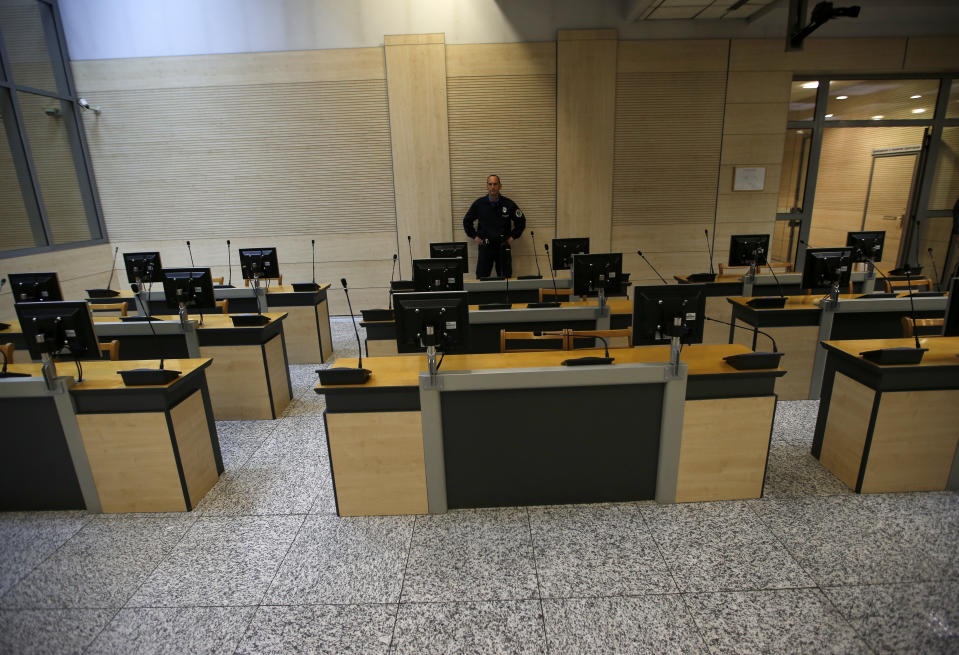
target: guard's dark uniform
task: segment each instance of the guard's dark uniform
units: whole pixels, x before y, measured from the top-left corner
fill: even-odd
[[[521,209],[510,198],[500,195],[494,203],[488,195],[474,201],[464,217],[463,223],[466,234],[472,239],[477,236],[485,242],[478,247],[478,255],[476,277],[488,277],[495,263],[497,275],[507,277],[511,275],[511,255],[507,240],[510,236],[514,239],[519,238],[525,228],[526,219]]]

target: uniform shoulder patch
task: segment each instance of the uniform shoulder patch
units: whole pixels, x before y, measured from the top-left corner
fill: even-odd
[[[519,218],[523,217],[523,213],[521,209],[517,207],[515,210],[515,215],[518,219]]]
[[[508,212],[508,208],[505,206],[502,207],[502,212],[503,214],[507,214]]]

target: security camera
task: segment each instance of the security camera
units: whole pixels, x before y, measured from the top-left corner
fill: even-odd
[[[51,117],[57,117],[61,115],[61,108],[54,106],[50,106],[43,109],[44,114]]]
[[[812,9],[811,20],[814,23],[823,23],[833,18],[842,17],[858,17],[860,12],[860,6],[838,7],[834,7],[832,2],[820,2]]]
[[[83,98],[78,98],[78,101],[77,101],[81,108],[85,110],[90,108],[90,106],[87,100]]]

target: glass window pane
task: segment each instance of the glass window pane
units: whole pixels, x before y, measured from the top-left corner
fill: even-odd
[[[946,118],[959,118],[959,79],[954,79],[951,83],[951,88],[949,102],[947,107]]]
[[[0,132],[0,210],[0,250],[12,250],[46,245],[36,241],[24,200],[22,190],[25,181],[27,190],[32,193],[22,155],[15,160],[11,144],[20,152],[19,142],[8,90],[0,87],[0,112],[4,128]]]
[[[799,218],[785,220],[781,219],[775,221],[773,239],[771,245],[771,256],[773,264],[786,264],[793,263],[798,244],[801,222]]]
[[[39,182],[40,190],[54,244],[68,243],[100,237],[91,233],[72,152],[71,131],[76,129],[70,103],[19,91],[17,95],[20,104],[28,142]]]
[[[920,222],[920,230],[918,250],[918,262],[923,268],[923,273],[935,281],[938,274],[942,278],[946,278],[946,287],[942,290],[948,290],[948,280],[951,276],[945,274],[944,267],[949,265],[948,259],[951,239],[952,223],[953,219],[950,215],[941,217],[927,217]],[[928,253],[932,248],[932,256]]]
[[[810,81],[793,81],[791,87],[791,92],[788,116],[788,120],[812,120],[814,116],[817,90],[819,85],[819,81]]]
[[[9,66],[13,84],[28,86],[52,92],[68,93],[66,86],[51,8],[46,4],[32,0],[0,0],[0,26],[9,59]],[[51,46],[56,56],[51,56]]]
[[[943,128],[941,141],[939,147],[935,173],[929,205],[929,210],[951,210],[959,197],[959,127],[948,127]]]
[[[932,120],[938,93],[939,80],[935,79],[920,80],[835,80],[830,82],[826,113],[829,120],[844,120],[921,119]]]
[[[802,212],[803,197],[805,189],[812,135],[812,129],[789,129],[786,135],[778,199],[777,213],[798,213]]]

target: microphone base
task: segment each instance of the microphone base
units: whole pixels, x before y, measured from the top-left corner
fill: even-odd
[[[500,276],[488,276],[486,277],[478,277],[477,279],[480,281],[502,281],[506,279],[508,279],[507,278]]]
[[[157,321],[161,321],[157,317],[149,316],[122,316],[118,318],[122,322],[138,322]]]
[[[561,302],[534,302],[527,304],[527,308],[557,308],[561,306]]]
[[[544,277],[541,275],[521,275],[516,277],[516,279],[521,280],[526,280],[541,279]]]
[[[392,291],[397,291],[401,292],[406,291],[415,291],[415,283],[411,280],[397,280],[390,283]]]
[[[147,369],[138,369],[122,370],[118,372],[122,379],[125,386],[133,386],[164,385],[168,384],[181,375],[180,371],[165,369]]]
[[[898,276],[915,276],[921,274],[922,270],[922,266],[918,266],[914,268],[907,267],[898,268],[888,271],[887,275]]]
[[[335,367],[333,368],[316,370],[322,385],[345,385],[364,384],[372,377],[372,371],[362,368]]]
[[[774,369],[779,367],[780,360],[784,354],[780,352],[750,352],[724,357],[724,360],[737,370],[768,369]]]
[[[221,285],[213,285],[213,288],[216,289],[231,288],[235,288],[234,285],[230,284],[225,284]]]
[[[315,291],[319,290],[319,285],[314,282],[308,282],[304,283],[292,283],[292,285],[294,292]]]
[[[896,297],[896,293],[884,292],[873,292],[871,293],[865,294],[858,297],[857,299],[875,299],[892,298]]]
[[[606,365],[611,365],[615,358],[607,357],[598,357],[588,356],[577,358],[564,360],[561,365],[568,366]]]
[[[33,375],[29,373],[18,372],[8,371],[0,372],[0,379],[6,378],[23,377],[33,377]]]
[[[11,327],[9,323],[6,323],[0,322],[0,330],[5,330]]]
[[[784,297],[769,296],[771,297],[756,297],[749,300],[745,303],[750,307],[760,309],[779,309],[784,307],[787,299]]]
[[[110,298],[115,297],[119,295],[119,291],[114,290],[110,289],[87,289],[86,292],[90,298],[94,299],[105,298]]]
[[[904,297],[911,297],[915,298],[924,297],[941,297],[945,295],[944,293],[936,291],[915,291]]]
[[[375,322],[384,321],[394,321],[394,313],[392,309],[365,309],[361,311],[362,320],[365,321]]]
[[[477,305],[479,310],[508,310],[512,308],[512,305],[508,303],[489,303]]]
[[[269,323],[271,319],[269,317],[258,314],[241,314],[239,315],[231,315],[230,317],[235,328],[236,327],[261,326]]]
[[[698,283],[703,282],[714,282],[716,277],[716,273],[694,273],[687,276],[687,280],[690,282],[694,282]]]
[[[929,348],[901,347],[893,347],[861,352],[860,356],[869,361],[875,364],[884,365],[900,365],[917,364],[921,362],[923,355]]]

